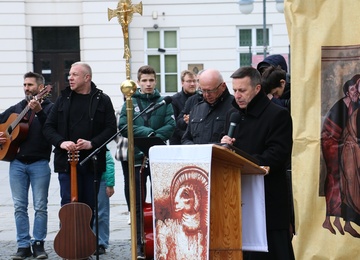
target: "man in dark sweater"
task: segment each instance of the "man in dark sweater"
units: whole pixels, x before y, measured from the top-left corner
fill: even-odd
[[[46,259],[48,256],[44,249],[44,243],[47,233],[47,226],[48,214],[47,210],[48,198],[48,192],[50,180],[50,170],[49,163],[51,151],[51,145],[44,137],[42,133],[42,128],[53,105],[48,99],[42,99],[50,89],[48,85],[44,90],[44,79],[42,75],[33,72],[29,72],[24,75],[24,81],[23,86],[26,98],[3,112],[0,116],[0,121],[5,127],[4,132],[0,132],[0,144],[2,153],[6,153],[6,155],[2,155],[2,160],[10,161],[9,176],[10,184],[15,212],[16,235],[18,248],[17,252],[11,256],[14,259],[24,259],[32,255],[38,259]],[[28,214],[28,194],[30,185],[32,189],[34,207],[34,223],[32,237],[30,234],[30,224]],[[17,127],[13,126],[14,122],[24,116]]]

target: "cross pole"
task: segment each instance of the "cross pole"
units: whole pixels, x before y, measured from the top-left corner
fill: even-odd
[[[137,87],[135,82],[130,79],[130,63],[131,53],[129,45],[129,24],[131,23],[134,12],[142,15],[142,2],[135,5],[132,4],[131,0],[119,0],[116,10],[108,9],[108,20],[110,21],[113,17],[117,17],[122,28],[124,39],[124,57],[126,61],[126,80],[122,82],[121,87],[122,92],[126,98],[127,123],[128,143],[128,153],[130,200],[131,231],[131,251],[132,259],[137,259],[137,236],[136,229],[137,231],[136,220],[136,185],[135,178],[134,155],[134,146],[133,123],[133,107],[132,96],[135,92]]]

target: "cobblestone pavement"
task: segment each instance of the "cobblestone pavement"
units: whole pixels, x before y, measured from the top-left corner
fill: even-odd
[[[112,259],[121,260],[130,260],[131,253],[130,240],[115,240],[111,241],[108,249],[104,255],[100,255],[99,258],[101,260],[108,260]],[[11,259],[10,255],[16,252],[16,241],[1,240],[0,243],[1,249],[0,256],[0,260],[7,260]],[[63,260],[54,252],[53,245],[53,241],[47,241],[45,244],[45,249],[48,254],[48,259],[53,260]],[[92,260],[97,260],[96,256],[92,256]],[[28,260],[33,259],[33,257],[29,257]]]
[[[110,199],[110,244],[105,255],[100,255],[98,258],[102,260],[115,259],[127,260],[131,258],[131,236],[130,225],[128,225],[128,212],[124,195],[123,186],[123,176],[120,162],[115,161],[115,167],[116,171],[115,178],[115,193]],[[13,253],[17,251],[14,214],[13,205],[9,183],[8,172],[9,162],[0,161],[0,260],[8,260]],[[48,215],[48,234],[45,243],[45,247],[50,259],[54,260],[60,259],[53,250],[53,241],[58,231],[59,220],[58,216],[60,200],[59,190],[59,186],[56,173],[52,173],[49,192]],[[29,208],[30,228],[33,228],[33,217],[34,215],[32,203],[32,193],[30,187],[29,200]],[[115,150],[115,143],[111,142],[108,146],[113,155]],[[53,162],[51,161],[49,166],[53,167]],[[94,255],[92,259],[98,259]],[[33,259],[32,257],[27,259]]]

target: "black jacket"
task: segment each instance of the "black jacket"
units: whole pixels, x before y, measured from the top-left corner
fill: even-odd
[[[183,117],[185,114],[188,115],[196,104],[204,100],[201,92],[197,91],[198,92],[187,99],[183,108],[176,119],[177,120],[176,124],[177,128],[179,128],[182,132],[182,136],[185,132],[188,124],[184,121]]]
[[[54,162],[54,172],[69,172],[69,167],[67,151],[60,148],[61,143],[70,140],[68,132],[69,127],[68,122],[73,91],[68,87],[61,92],[61,96],[58,97],[50,114],[48,117],[43,130],[45,136],[55,147],[54,151],[55,155]],[[110,97],[97,88],[95,84],[92,81],[91,85],[89,115],[91,120],[91,125],[90,129],[84,129],[84,131],[91,136],[92,150],[86,150],[80,151],[80,162],[87,156],[97,148],[103,144],[116,133],[116,121],[114,109]],[[106,163],[105,152],[106,154],[106,146],[104,146],[98,154],[97,159],[97,166],[98,175],[105,171]],[[92,160],[88,160],[84,165],[92,169]]]
[[[276,100],[274,98],[273,102],[274,102],[281,106],[286,107],[290,112],[290,99],[291,95],[290,88],[290,74],[288,73],[288,69],[287,64],[285,59],[282,55],[278,54],[274,54],[274,55],[267,56],[262,62],[258,63],[257,68],[258,71],[262,66],[268,67],[267,66],[271,65],[272,66],[280,66],[282,70],[286,71],[286,83],[284,91],[280,99]]]
[[[24,162],[33,162],[39,160],[44,159],[49,161],[51,152],[51,144],[47,141],[42,133],[42,128],[51,109],[53,104],[50,100],[44,99],[41,105],[43,110],[36,114],[31,122],[27,136],[26,140],[25,140],[20,144],[19,151],[14,158]],[[18,114],[22,112],[28,103],[25,99],[20,102],[4,111],[0,116],[0,123],[6,122],[11,114],[14,113]],[[30,119],[32,111],[30,109],[25,118]]]
[[[182,118],[180,119],[178,117],[184,107],[186,102],[188,98],[194,95],[195,94],[186,94],[182,89],[181,91],[177,93],[172,96],[172,104],[176,121],[176,127],[172,137],[169,140],[171,145],[177,144],[181,144],[181,139],[185,131],[186,127],[184,128],[178,126],[178,122],[179,120],[183,120]]]
[[[234,132],[235,141],[234,146],[240,149],[258,159],[261,166],[269,166],[270,170],[269,174],[265,176],[265,196],[267,229],[288,229],[290,221],[289,216],[289,197],[286,175],[286,168],[292,152],[292,120],[290,114],[286,109],[275,104],[269,100],[264,92],[260,91],[248,105],[247,109],[240,109],[234,100],[233,104],[234,108],[227,113],[225,129],[228,129],[230,124],[230,115],[233,113],[240,113],[241,119]]]
[[[223,93],[215,103],[211,105],[204,100],[195,105],[191,111],[189,119],[189,123],[185,132],[182,138],[182,144],[200,144],[219,143],[223,133],[226,113],[232,108],[232,102],[234,98],[229,92],[227,87]]]

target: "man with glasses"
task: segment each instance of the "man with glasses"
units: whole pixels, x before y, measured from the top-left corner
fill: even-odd
[[[188,70],[185,70],[181,72],[181,74],[182,90],[172,96],[172,104],[176,121],[178,122],[178,117],[180,113],[184,107],[186,101],[189,97],[194,95],[196,92],[197,85],[197,81],[195,75],[192,71]],[[177,125],[174,132],[172,137],[169,140],[171,145],[181,144],[181,140],[183,133],[184,135],[184,130],[183,130]]]
[[[199,86],[202,92],[203,100],[194,106],[190,114],[188,126],[182,138],[182,144],[198,144],[219,143],[224,129],[225,116],[228,110],[230,110],[232,106],[231,104],[234,98],[229,92],[221,74],[218,70],[212,69],[207,69],[202,72],[199,77]]]

